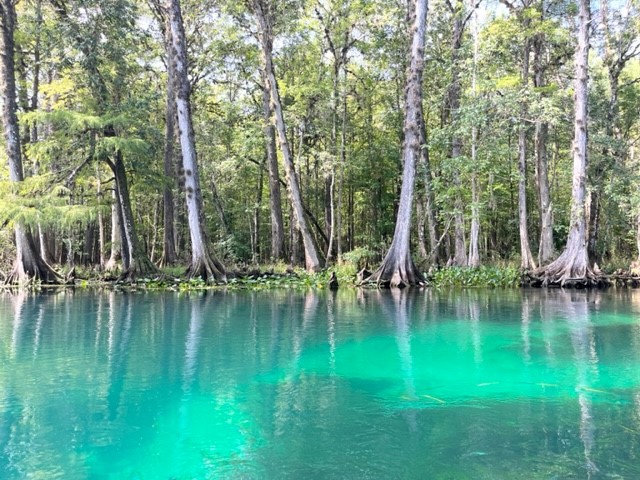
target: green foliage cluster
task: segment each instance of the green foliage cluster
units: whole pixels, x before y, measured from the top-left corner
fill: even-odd
[[[227,283],[210,284],[200,279],[188,279],[183,276],[184,271],[174,268],[165,268],[159,276],[138,279],[133,282],[100,283],[93,280],[82,280],[76,283],[82,288],[106,285],[118,289],[167,290],[184,292],[211,289],[250,290],[291,289],[327,289],[330,275],[335,272],[340,288],[356,288],[357,265],[350,262],[344,262],[332,268],[318,273],[310,273],[302,269],[285,271],[284,265],[269,266],[258,275],[246,277],[231,275]],[[475,268],[449,267],[433,269],[426,274],[430,286],[436,288],[464,287],[491,288],[512,288],[520,286],[521,272],[515,265],[505,266],[483,266]],[[81,276],[86,273],[81,270]]]
[[[435,287],[473,287],[506,288],[519,286],[521,281],[521,270],[515,266],[481,266],[476,268],[454,267],[449,267],[432,270],[427,276],[431,285]]]

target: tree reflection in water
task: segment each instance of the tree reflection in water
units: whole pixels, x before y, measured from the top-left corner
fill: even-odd
[[[635,479],[640,473],[633,457],[640,446],[640,377],[640,292],[487,291],[390,291],[344,289],[339,291],[220,292],[201,294],[173,294],[64,292],[42,296],[6,294],[0,300],[0,479],[19,480],[39,471],[48,478],[91,478],[106,472],[129,479],[139,472],[152,479],[185,473],[192,478],[247,476],[308,478],[315,475],[388,477],[398,473],[410,478],[426,473],[457,478],[499,478],[526,472],[533,478],[595,478],[613,474]]]

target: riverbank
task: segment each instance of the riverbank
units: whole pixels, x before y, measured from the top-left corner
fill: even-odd
[[[236,290],[249,290],[329,288],[329,284],[334,274],[340,288],[354,288],[359,286],[357,278],[358,269],[355,263],[343,263],[316,273],[311,273],[301,268],[292,268],[284,264],[265,265],[239,268],[227,271],[227,281],[211,283],[199,278],[187,278],[185,266],[163,268],[158,273],[129,280],[119,279],[119,272],[103,272],[91,269],[77,268],[70,277],[67,272],[68,283],[64,285],[47,285],[35,282],[22,287],[35,290],[53,288],[108,288],[128,290],[157,290],[180,291],[225,289]],[[427,279],[427,287],[436,288],[460,287],[465,288],[517,288],[528,285],[525,274],[515,265],[490,265],[472,268],[466,267],[433,267],[423,273]],[[636,288],[640,286],[640,276],[620,271],[615,271],[609,274],[603,274],[609,285],[623,287]],[[0,287],[8,290],[20,287],[5,285]]]

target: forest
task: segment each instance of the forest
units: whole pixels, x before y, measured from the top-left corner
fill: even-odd
[[[374,270],[364,281],[395,286],[425,283],[425,273],[441,267],[515,266],[540,284],[595,283],[603,272],[640,272],[640,0],[579,0],[335,0],[0,0],[0,88],[3,132],[0,159],[0,269],[6,283],[61,283],[75,267],[96,276],[114,275],[131,280],[179,267],[189,277],[224,283],[232,270],[284,264],[314,272],[346,264]]]

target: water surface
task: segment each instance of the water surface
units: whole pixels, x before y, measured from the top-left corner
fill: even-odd
[[[640,478],[640,292],[474,291],[380,292],[376,291],[302,292],[284,290],[262,293],[155,294],[62,292],[38,295],[10,294],[0,295],[0,479],[69,479],[347,478],[524,479]]]

